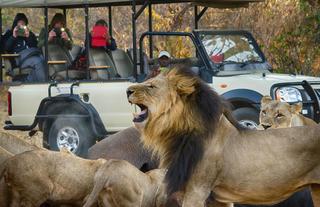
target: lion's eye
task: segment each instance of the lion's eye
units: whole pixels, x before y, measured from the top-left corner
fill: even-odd
[[[155,86],[151,84],[151,85],[146,86],[149,88],[156,88],[156,86]]]
[[[284,115],[280,113],[277,113],[276,118],[282,118]]]
[[[264,115],[266,115],[266,111],[264,110],[262,110],[262,115],[266,116]]]

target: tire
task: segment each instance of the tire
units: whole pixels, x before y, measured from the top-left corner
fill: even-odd
[[[256,129],[259,124],[259,111],[253,108],[247,107],[241,107],[243,108],[239,108],[233,111],[232,113],[234,116],[239,122],[241,124],[250,129]]]
[[[59,118],[54,121],[49,131],[48,135],[48,139],[49,149],[52,150],[59,151],[61,147],[66,147],[70,151],[75,154],[82,157],[86,157],[89,149],[95,142],[94,138],[90,132],[90,129],[86,126],[88,125],[84,120],[65,118]]]

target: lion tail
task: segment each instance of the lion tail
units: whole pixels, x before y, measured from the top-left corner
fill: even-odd
[[[84,207],[90,207],[94,205],[97,201],[100,193],[109,181],[109,176],[106,175],[106,170],[105,170],[107,166],[104,166],[108,163],[105,163],[99,168],[95,175],[94,180],[94,186],[89,196],[87,197],[86,202],[83,206]]]
[[[167,184],[167,191],[169,195],[182,189],[192,174],[197,164],[202,159],[204,150],[204,144],[202,140],[195,134],[184,134],[176,137],[171,149],[169,150],[170,154],[168,157],[173,158],[168,162],[168,170],[165,177],[165,180]]]

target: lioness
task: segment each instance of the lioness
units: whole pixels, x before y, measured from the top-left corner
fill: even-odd
[[[14,156],[8,159],[5,164],[0,166],[0,177],[4,174],[6,184],[10,186],[11,202],[11,207],[22,206],[38,207],[46,201],[51,201],[55,203],[68,204],[73,204],[73,206],[82,206],[84,198],[89,194],[93,187],[93,180],[96,170],[106,161],[101,159],[97,160],[86,160],[75,156],[68,152],[56,152],[39,149],[38,150],[28,151]]]
[[[7,150],[8,151],[13,154],[18,154],[23,152],[32,150],[39,149],[39,147],[32,145],[21,139],[13,135],[6,133],[0,131],[0,146]]]
[[[291,105],[287,103],[274,100],[269,96],[264,96],[261,100],[261,109],[259,118],[260,124],[260,128],[266,129],[271,128],[284,128],[298,126],[313,125],[318,124],[311,119],[304,116],[300,113],[302,109],[302,104],[301,102]]]
[[[140,139],[141,135],[135,127],[130,127],[111,135],[107,139],[102,140],[91,147],[88,151],[88,159],[96,159],[100,158],[109,159],[118,159],[125,160],[132,164],[139,169],[144,172],[157,168],[159,163],[155,156],[152,156],[149,150],[146,150],[143,146]]]
[[[141,107],[141,112],[134,117],[134,123],[142,132],[142,139],[145,145],[158,154],[161,160],[161,166],[167,168],[166,179],[169,193],[184,190],[183,207],[200,207],[205,205],[205,201],[212,191],[215,201],[211,206],[220,207],[233,205],[231,203],[261,204],[269,205],[278,203],[304,187],[311,186],[312,194],[315,207],[320,207],[320,126],[306,126],[281,129],[257,130],[242,130],[226,110],[219,95],[189,70],[183,68],[172,70],[140,84],[131,85],[127,90],[128,101]]]
[[[0,175],[0,203],[2,207],[5,207],[9,206],[9,202],[8,200],[9,194],[8,189],[5,183],[4,178],[3,179]],[[13,156],[13,154],[4,149],[5,148],[0,147],[0,166],[9,158]]]
[[[113,207],[117,206],[126,207],[138,206],[141,207],[160,207],[166,203],[166,199],[165,186],[163,182],[165,173],[165,170],[159,169],[152,170],[146,173],[141,172],[140,170],[128,162],[123,160],[110,159],[101,167],[100,167],[95,176],[94,187],[84,207],[90,207],[100,198],[104,207]]]

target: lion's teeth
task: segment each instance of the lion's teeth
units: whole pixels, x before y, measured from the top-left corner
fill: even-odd
[[[134,118],[139,118],[139,113],[133,113]]]
[[[147,113],[147,109],[143,109],[145,110],[141,111],[140,115],[142,115],[146,113]]]
[[[133,112],[133,114],[134,118],[138,118],[143,115],[147,113],[147,109],[145,109],[139,113],[137,113]]]

